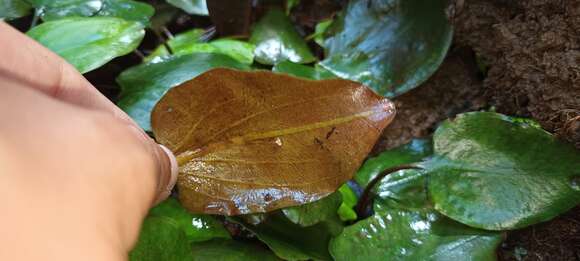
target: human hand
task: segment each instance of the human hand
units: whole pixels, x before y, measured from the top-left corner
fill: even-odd
[[[71,66],[58,56],[0,21],[0,37],[2,44],[0,53],[0,159],[0,260],[69,260],[123,260],[137,239],[141,223],[151,206],[168,197],[177,177],[177,166],[173,154],[155,143],[124,113],[103,96]]]

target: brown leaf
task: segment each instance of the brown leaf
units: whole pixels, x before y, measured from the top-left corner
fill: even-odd
[[[158,141],[171,149],[177,156],[180,167],[178,186],[181,203],[192,212],[232,215],[271,211],[280,208],[312,202],[333,192],[353,175],[371,149],[384,128],[391,122],[395,113],[394,105],[388,99],[380,97],[367,87],[355,82],[337,79],[320,81],[311,81],[265,71],[245,72],[227,69],[214,69],[170,90],[155,107],[152,116],[152,127]]]

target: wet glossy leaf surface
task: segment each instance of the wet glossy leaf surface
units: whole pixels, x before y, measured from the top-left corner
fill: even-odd
[[[127,0],[93,0],[89,1],[83,0],[30,0],[31,4],[37,9],[40,16],[44,21],[48,21],[60,19],[67,17],[83,17],[106,16],[121,18],[127,20],[140,22],[143,24],[148,24],[149,20],[153,15],[155,11],[151,5],[137,1]]]
[[[217,54],[195,53],[196,54],[185,55],[169,58],[158,63],[149,63],[130,68],[122,73],[117,79],[122,90],[118,106],[122,109],[141,126],[145,131],[151,131],[150,116],[154,106],[169,89],[193,78],[213,68],[224,67],[240,69],[244,70],[250,68],[225,55]]]
[[[249,243],[240,241],[228,240],[214,240],[205,242],[193,244],[192,247],[193,261],[208,261],[212,260],[227,261],[238,261],[253,260],[260,261],[281,260],[269,250],[259,246]]]
[[[328,79],[339,78],[333,74],[325,69],[318,66],[313,67],[311,66],[299,64],[288,61],[283,61],[276,64],[272,69],[273,72],[282,73],[295,76],[297,77],[315,80],[319,80]]]
[[[384,194],[377,197],[374,207],[375,214],[372,216],[344,229],[342,234],[332,240],[330,244],[330,250],[335,260],[482,260],[495,260],[495,249],[501,240],[501,234],[471,228],[449,219],[432,209],[425,190],[426,176],[415,170],[405,172],[399,171],[388,176],[379,184],[383,189]],[[387,157],[382,160],[389,162]],[[392,157],[397,158],[396,154]]]
[[[168,261],[186,261],[194,259],[185,233],[173,219],[166,217],[155,216],[146,218],[142,226],[138,242],[129,255],[129,259],[133,261],[157,261],[161,260]]]
[[[310,81],[264,71],[246,72],[224,69],[215,69],[177,87],[170,90],[156,106],[152,118],[152,125],[157,141],[167,146],[176,154],[180,165],[178,184],[181,202],[189,211],[231,215],[261,212],[312,202],[333,192],[354,174],[372,147],[382,131],[394,117],[394,105],[388,100],[380,97],[366,87],[351,81],[341,80]]]
[[[347,8],[338,17],[326,31],[326,38],[323,44],[326,50],[326,58],[321,65],[340,77],[360,82],[371,87],[380,94],[388,97],[392,97],[405,92],[417,86],[434,73],[444,58],[452,38],[452,29],[445,15],[445,0],[363,0],[359,1],[351,1]]]
[[[264,221],[257,225],[253,225],[243,222],[236,218],[237,222],[241,224],[247,229],[251,231],[275,253],[279,257],[285,260],[332,260],[328,250],[328,244],[331,238],[339,233],[342,227],[337,227],[337,224],[327,222],[323,222],[310,226],[305,227],[298,225],[287,219],[280,210],[266,216]]]
[[[211,216],[207,215],[197,215],[187,212],[175,198],[169,198],[149,211],[149,216],[152,217],[156,216],[159,217],[166,217],[172,219],[177,226],[183,231],[184,231],[188,242],[198,242],[218,238],[226,239],[230,238],[230,235],[220,222]]]
[[[263,64],[272,65],[288,60],[297,63],[309,63],[316,60],[306,43],[298,33],[289,18],[285,15],[283,11],[278,9],[272,9],[254,25],[250,41],[256,45],[255,53],[256,61]]]
[[[470,226],[494,230],[519,228],[551,219],[580,203],[580,188],[577,183],[580,176],[580,153],[572,146],[556,140],[552,135],[524,121],[512,119],[500,114],[489,112],[476,112],[462,114],[442,124],[434,134],[434,146],[436,158],[424,164],[430,175],[429,191],[436,209],[448,216]]]
[[[209,15],[208,9],[207,7],[206,0],[167,0],[167,2],[174,6],[179,8],[188,13],[194,15],[198,15],[205,16]]]
[[[30,13],[31,7],[29,3],[23,0],[0,0],[0,19],[6,19],[8,20],[25,16]]]
[[[253,63],[254,57],[254,50],[255,46],[253,44],[241,41],[229,39],[219,39],[206,43],[200,43],[198,39],[191,39],[191,41],[187,43],[181,39],[177,44],[174,40],[179,39],[176,37],[168,42],[173,52],[173,56],[176,56],[195,53],[217,53],[229,56],[241,63],[249,65]],[[159,46],[152,55],[148,56],[145,61],[158,62],[170,56],[165,47],[163,46]]]
[[[65,59],[82,73],[96,69],[114,58],[124,55],[132,51],[138,46],[144,35],[143,25],[139,23],[126,21],[118,18],[108,17],[95,17],[93,18],[67,18],[43,23],[27,32],[27,35],[39,42]]]

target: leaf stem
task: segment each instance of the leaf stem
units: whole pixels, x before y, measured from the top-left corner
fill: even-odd
[[[403,164],[405,165],[400,165],[396,167],[389,168],[383,171],[372,179],[368,184],[363,192],[357,205],[355,210],[359,219],[366,217],[365,213],[368,208],[368,206],[372,201],[373,188],[375,187],[378,182],[379,182],[388,175],[392,173],[396,172],[400,170],[411,169],[423,169],[413,164]]]

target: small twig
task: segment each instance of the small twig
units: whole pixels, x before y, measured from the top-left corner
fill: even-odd
[[[37,25],[40,15],[41,12],[43,12],[43,9],[41,8],[34,10],[34,15],[32,20],[31,22],[30,29],[31,29]]]
[[[216,32],[216,27],[214,26],[212,26],[205,30],[205,31],[200,38],[201,43],[202,42],[206,42],[213,38],[215,36]]]
[[[173,51],[167,42],[168,39],[164,38],[157,30],[152,30],[158,39],[159,42],[163,45],[170,55],[173,55],[174,53]]]
[[[173,39],[174,37],[170,30],[165,26],[162,26],[161,29],[165,35],[167,39]]]
[[[385,170],[372,179],[368,184],[363,192],[357,205],[355,209],[356,213],[359,218],[363,217],[368,207],[368,205],[371,201],[374,187],[379,182],[385,177],[390,174],[396,172],[400,170],[411,169],[421,169],[423,168],[410,164],[406,164],[395,167],[390,168]]]
[[[141,59],[144,60],[146,58],[144,54],[140,50],[136,49],[133,51],[134,53],[135,54]]]

